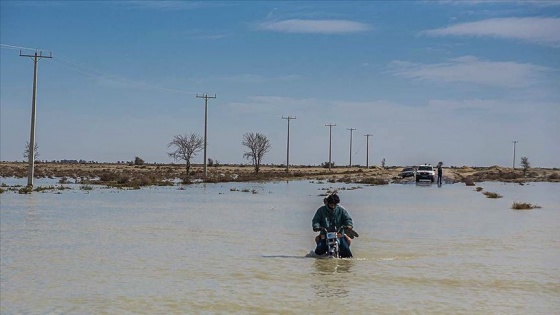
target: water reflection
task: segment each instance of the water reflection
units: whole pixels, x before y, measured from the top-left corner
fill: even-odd
[[[432,186],[432,182],[430,181],[417,181],[416,184],[416,186],[423,187],[430,187]]]
[[[316,274],[321,275],[340,273],[349,273],[354,261],[351,259],[345,259],[323,258],[316,258],[315,263]]]
[[[326,258],[324,259],[320,258],[315,260],[314,266],[316,271],[312,273],[312,278],[314,282],[312,286],[317,297],[328,298],[336,297],[338,299],[348,297],[349,293],[347,278],[348,275],[351,271],[354,261],[351,259],[330,259]]]

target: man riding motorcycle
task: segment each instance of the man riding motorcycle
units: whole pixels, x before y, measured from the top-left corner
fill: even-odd
[[[325,205],[318,208],[312,220],[313,231],[317,232],[321,232],[321,235],[315,239],[317,245],[315,250],[315,254],[322,255],[328,251],[328,248],[325,236],[325,231],[330,228],[339,229],[344,226],[346,228],[341,231],[342,236],[339,238],[340,244],[340,258],[351,258],[352,254],[350,250],[350,245],[345,234],[353,229],[353,224],[352,219],[346,210],[342,206],[338,205],[340,202],[340,197],[336,194],[331,194],[326,199]]]

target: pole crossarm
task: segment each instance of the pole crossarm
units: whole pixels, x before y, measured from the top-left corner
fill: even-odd
[[[20,52],[19,56],[24,57],[29,57],[33,59],[38,58],[37,60],[39,60],[43,58],[53,58],[52,56],[52,52],[49,52],[49,55],[43,55],[43,52],[41,51],[37,51],[32,55],[26,54],[22,54],[22,53],[21,49]]]

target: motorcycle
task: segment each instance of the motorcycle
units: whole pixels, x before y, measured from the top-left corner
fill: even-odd
[[[336,227],[323,228],[323,230],[321,234],[316,237],[326,240],[327,247],[328,249],[326,253],[326,258],[340,258],[340,238],[343,237],[348,237],[347,240],[349,246],[352,238],[360,236],[352,229],[346,230],[346,234],[342,237],[342,231],[346,229],[345,225],[337,229]],[[316,238],[316,242],[318,241]]]
[[[340,247],[339,238],[342,236],[340,228],[337,232],[336,228],[329,228],[326,232],[325,236],[328,249],[327,253],[329,258],[340,258],[339,247]]]

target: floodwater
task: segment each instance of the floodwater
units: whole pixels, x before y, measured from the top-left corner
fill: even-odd
[[[97,187],[90,191],[80,190],[78,185],[69,185],[73,190],[25,195],[9,192],[0,195],[1,208],[1,278],[0,313],[5,314],[309,314],[329,313],[365,314],[560,314],[560,185],[551,183],[510,184],[496,183],[478,183],[484,190],[499,193],[504,198],[490,199],[463,184],[437,185],[396,184],[381,186],[349,185],[316,181],[292,181],[269,183],[229,183],[120,190]],[[356,231],[361,235],[351,243],[355,258],[346,260],[305,258],[314,247],[311,218],[322,202],[322,195],[328,187],[340,189],[341,203],[353,217]],[[538,204],[540,209],[517,211],[509,209],[514,201]]]

